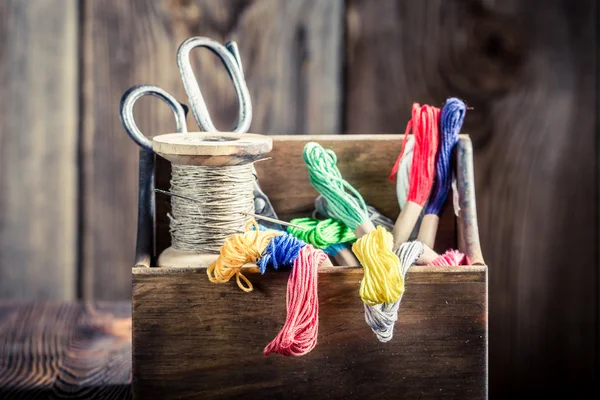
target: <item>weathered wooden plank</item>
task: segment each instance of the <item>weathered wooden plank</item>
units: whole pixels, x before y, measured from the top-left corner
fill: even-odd
[[[204,269],[172,270],[137,268],[133,270],[133,376],[134,395],[138,398],[266,398],[315,398],[374,399],[389,394],[393,397],[414,398],[482,399],[487,393],[487,316],[486,267],[418,267],[410,270],[394,339],[386,344],[378,342],[364,320],[363,306],[358,293],[362,268],[321,268],[319,275],[319,337],[317,347],[304,357],[288,358],[276,355],[264,356],[263,349],[277,334],[284,321],[287,273],[280,272],[249,276],[257,290],[245,294],[232,283],[217,285],[209,283]]]
[[[0,397],[4,399],[43,399],[50,398],[73,399],[125,399],[131,397],[131,309],[130,302],[89,304],[63,303],[6,303],[0,303]]]
[[[347,4],[347,101],[345,125],[348,132],[367,133],[387,131],[403,132],[413,101],[441,105],[446,96],[457,95],[475,108],[467,113],[465,128],[474,141],[476,186],[482,246],[490,269],[491,391],[497,397],[565,392],[571,395],[598,380],[598,339],[598,291],[597,130],[597,50],[598,2],[530,1],[429,1],[411,2],[350,0]]]
[[[78,97],[77,2],[73,0],[23,2],[16,0],[7,0],[0,3],[0,106],[0,297],[19,299],[72,299],[76,297],[77,211],[77,103]]]
[[[343,16],[341,0],[263,1],[244,2],[213,0],[181,1],[140,0],[124,2],[117,0],[85,1],[84,29],[85,57],[84,70],[84,175],[85,179],[83,219],[85,296],[103,299],[130,297],[129,269],[133,258],[135,234],[137,152],[135,146],[126,136],[116,115],[119,97],[131,84],[152,83],[172,92],[180,101],[186,102],[174,56],[180,43],[190,36],[208,36],[222,42],[233,39],[238,41],[246,76],[254,104],[254,118],[251,131],[259,133],[337,133],[340,129],[341,102],[340,98],[341,64],[340,46]],[[232,125],[237,107],[233,87],[219,60],[207,51],[198,51],[191,55],[215,124],[225,130]],[[170,109],[157,100],[143,99],[135,111],[140,127],[148,136],[173,131],[174,124]]]

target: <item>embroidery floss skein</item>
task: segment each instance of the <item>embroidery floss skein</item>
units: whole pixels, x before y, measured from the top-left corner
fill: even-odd
[[[337,255],[341,251],[348,248],[345,243],[341,243],[339,244],[335,244],[323,249],[326,254],[333,257]],[[347,264],[342,264],[345,265],[349,265]]]
[[[400,209],[401,211],[405,207],[407,200],[410,181],[410,168],[412,164],[415,140],[413,135],[410,135],[407,139],[401,156],[398,158],[390,176],[390,179],[394,177],[396,181],[396,185],[397,197]]]
[[[258,268],[247,268],[255,272],[265,272],[269,265],[276,269],[284,265],[293,265],[287,288],[287,317],[283,328],[272,342],[264,349],[264,354],[277,353],[284,355],[300,356],[312,350],[316,344],[318,329],[318,301],[317,286],[319,265],[330,266],[327,255],[322,251],[311,246],[285,232],[261,229],[254,220],[248,224],[246,233],[235,235],[227,239],[221,250],[221,256],[210,266],[209,279],[214,282],[226,282],[235,274],[237,278],[246,282],[247,286],[237,285],[247,292],[252,290],[252,284],[241,273],[242,266],[249,262],[258,264]],[[223,276],[222,280],[214,279]]]
[[[335,244],[323,249],[326,254],[332,257],[335,261],[337,266],[360,266],[360,263],[348,246],[344,242],[339,244]]]
[[[311,183],[315,188],[328,201],[328,208],[333,217],[340,220],[351,229],[353,229],[358,239],[352,248],[363,267],[365,272],[360,287],[360,295],[364,303],[372,305],[385,302],[392,303],[399,298],[403,290],[403,279],[400,273],[399,261],[392,251],[393,237],[382,227],[375,228],[369,218],[366,205],[360,193],[347,182],[343,178],[337,166],[337,157],[333,151],[325,149],[317,143],[310,142],[305,145],[303,154]]]
[[[288,232],[310,244],[318,248],[326,249],[332,246],[345,243],[354,242],[356,238],[355,234],[345,225],[341,221],[330,218],[320,221],[313,218],[299,218],[291,221],[294,225],[303,226],[304,230],[293,227],[288,227]],[[338,265],[345,266],[357,266],[361,264],[346,246],[338,246],[324,251],[333,257]]]
[[[429,263],[430,265],[437,266],[452,266],[469,265],[471,264],[468,257],[464,254],[457,250],[447,250],[446,253],[439,255],[436,259]]]
[[[238,287],[244,291],[249,292],[253,290],[253,286],[242,272],[242,268],[248,264],[255,264],[269,245],[272,238],[281,235],[281,233],[273,230],[260,230],[254,220],[247,223],[245,233],[233,235],[226,239],[219,251],[219,257],[207,269],[208,279],[214,283],[225,283],[235,276]],[[263,269],[261,266],[260,270],[256,268],[252,269],[248,267],[247,272],[257,272]]]
[[[356,241],[356,237],[352,230],[350,229],[340,221],[330,218],[323,220],[319,220],[307,217],[305,218],[297,218],[290,221],[292,224],[305,228],[301,229],[291,226],[287,228],[288,233],[320,249],[324,249],[332,245],[337,244]]]
[[[318,313],[319,309],[317,288],[318,284],[318,266],[326,260],[327,256],[323,251],[315,249],[312,245],[306,245],[300,250],[298,255],[294,260],[287,287],[287,314],[285,324],[277,336],[264,349],[265,356],[271,353],[278,353],[285,356],[301,356],[309,352],[316,346],[318,333]]]
[[[418,239],[431,248],[434,244],[440,215],[446,202],[447,196],[451,186],[452,180],[452,167],[451,163],[452,153],[459,139],[459,135],[465,116],[466,110],[466,106],[464,102],[456,98],[449,98],[446,102],[441,112],[440,121],[440,141],[436,161],[436,172],[429,200],[418,235]]]
[[[370,326],[380,342],[387,342],[392,339],[394,331],[394,327],[398,317],[398,313],[402,296],[396,302],[390,303],[384,303],[373,306],[364,304],[366,322]],[[417,241],[403,243],[396,252],[400,261],[401,272],[404,278],[409,268],[420,258],[424,251],[424,245]]]
[[[394,248],[398,248],[403,243],[407,241],[412,231],[431,190],[435,171],[435,158],[438,146],[439,136],[439,109],[428,105],[421,106],[415,102],[412,109],[412,118],[407,125],[405,136],[405,143],[412,128],[415,141],[413,159],[410,172],[410,182],[408,194],[408,200],[397,219],[394,228]]]
[[[268,266],[272,267],[276,270],[278,270],[280,266],[291,265],[298,256],[300,251],[305,245],[307,244],[291,235],[282,233],[278,236],[274,236],[266,247],[257,263],[260,269],[260,273],[264,274]]]

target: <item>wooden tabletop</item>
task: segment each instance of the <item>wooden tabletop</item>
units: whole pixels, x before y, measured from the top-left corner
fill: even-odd
[[[46,302],[32,303],[0,302],[0,399],[43,399],[50,398],[73,399],[131,399],[131,302],[99,303],[76,303]]]

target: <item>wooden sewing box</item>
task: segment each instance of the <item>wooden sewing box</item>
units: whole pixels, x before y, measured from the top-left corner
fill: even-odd
[[[255,288],[251,293],[242,292],[233,281],[225,285],[208,282],[205,268],[132,268],[133,314],[133,390],[135,399],[354,399],[404,398],[482,399],[488,396],[488,308],[487,269],[481,253],[477,223],[471,141],[462,134],[454,155],[458,197],[450,195],[440,222],[435,248],[439,253],[454,247],[465,253],[474,265],[449,267],[413,266],[409,271],[394,337],[389,343],[380,343],[365,322],[363,305],[358,293],[362,267],[329,267],[320,269],[318,278],[319,330],[317,347],[302,357],[263,356],[263,348],[277,335],[286,318],[286,288],[289,272],[281,271],[249,276]],[[387,177],[401,148],[403,135],[319,135],[315,136],[273,136],[273,149],[268,155],[273,159],[256,164],[260,184],[282,220],[311,215],[317,193],[310,184],[302,156],[305,143],[315,141],[336,152],[341,173],[363,196],[366,201],[394,220],[399,212],[395,186]],[[162,196],[156,198],[156,255],[170,245],[168,221],[169,199]],[[169,188],[170,163],[157,156],[156,187]]]

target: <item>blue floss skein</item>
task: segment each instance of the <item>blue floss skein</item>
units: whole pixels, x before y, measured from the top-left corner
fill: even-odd
[[[258,226],[260,231],[273,230],[279,232],[286,232],[286,231],[274,228],[270,228],[260,224]]]
[[[457,98],[448,98],[441,112],[440,119],[440,142],[436,162],[436,173],[429,201],[425,214],[434,214],[439,216],[447,199],[447,195],[450,189],[452,179],[451,170],[451,159],[453,150],[458,141],[460,131],[462,127],[466,112],[466,106],[464,102]]]
[[[334,256],[338,254],[341,251],[347,248],[346,244],[342,243],[337,243],[339,244],[334,244],[322,250],[328,255],[333,256]]]
[[[287,233],[282,233],[282,234],[271,239],[262,256],[257,262],[257,264],[260,268],[261,274],[264,274],[269,265],[277,270],[279,266],[292,265],[294,261],[298,256],[300,251],[306,244],[306,243]]]

